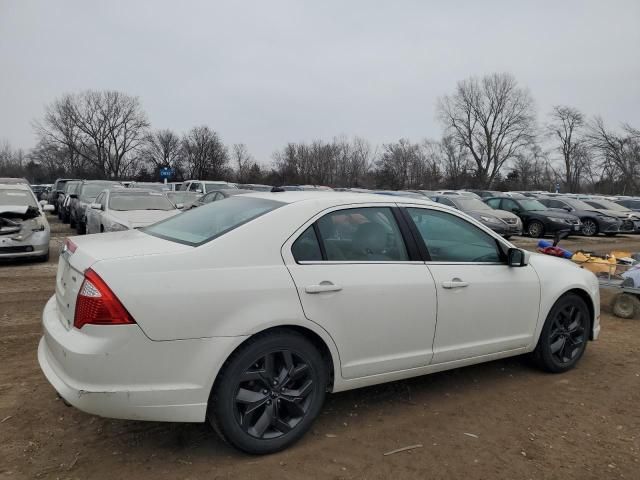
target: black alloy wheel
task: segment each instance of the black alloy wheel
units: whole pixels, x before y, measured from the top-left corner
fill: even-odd
[[[291,431],[307,414],[312,397],[313,381],[308,363],[304,359],[288,350],[282,350],[269,353],[248,368],[239,379],[235,401],[234,413],[236,419],[245,432],[256,438],[277,438]]]
[[[569,304],[557,312],[553,321],[553,326],[548,337],[550,352],[559,364],[568,364],[579,354],[584,347],[586,341],[585,334],[585,319],[582,313],[576,306]]]
[[[240,348],[228,361],[214,387],[209,408],[209,417],[214,427],[224,439],[236,447],[249,453],[259,454],[272,453],[287,447],[302,437],[320,411],[326,391],[327,375],[325,363],[313,344],[297,332],[278,331],[261,335]]]
[[[575,366],[584,353],[589,337],[589,330],[591,326],[591,322],[589,310],[581,297],[575,294],[567,294],[559,299],[550,311],[539,338],[537,346],[533,354],[533,358],[542,369],[554,373],[564,372]]]

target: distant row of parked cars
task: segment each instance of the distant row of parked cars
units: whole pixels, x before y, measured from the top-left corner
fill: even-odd
[[[600,234],[611,236],[621,233],[640,233],[640,198],[630,197],[609,197],[593,195],[563,194],[544,192],[505,192],[474,190],[457,191],[453,190],[434,191],[418,190],[410,191],[374,191],[379,194],[427,198],[465,212],[495,231],[508,238],[513,235],[525,234],[537,238],[562,232],[592,236]],[[362,189],[344,189],[349,191],[366,192]]]
[[[25,179],[0,179],[0,184],[5,185],[0,200],[0,239],[0,256],[35,256],[46,260],[48,253],[49,227],[44,214],[45,210],[51,210],[80,234],[116,231],[144,227],[187,210],[236,195],[256,191],[344,191],[406,197],[433,201],[464,212],[506,238],[524,234],[537,238],[562,232],[592,236],[600,234],[611,236],[621,233],[640,233],[640,198],[551,193],[547,192],[502,192],[482,190],[414,190],[396,191],[355,188],[335,188],[312,185],[288,185],[276,187],[259,184],[237,184],[220,181],[194,180],[166,183],[69,179],[58,179],[51,185],[29,185]],[[15,221],[23,222],[38,217],[46,233],[34,244],[35,235],[27,235],[31,243],[22,245],[22,237],[8,235],[16,229]],[[15,186],[21,183],[27,185],[27,189]],[[7,193],[7,185],[12,185],[11,192]],[[1,206],[10,206],[9,211]]]

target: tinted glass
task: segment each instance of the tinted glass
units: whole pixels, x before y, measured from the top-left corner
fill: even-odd
[[[424,209],[409,208],[408,211],[428,249],[432,261],[447,262],[485,262],[490,263],[501,262],[501,257],[495,239],[475,226],[460,218],[447,213]]]
[[[22,190],[4,189],[0,191],[0,205],[27,206],[38,207],[33,196],[30,192]]]
[[[236,196],[223,201],[214,202],[181,214],[143,229],[144,232],[165,239],[191,245],[198,245],[207,242],[232,230],[283,205],[281,202],[255,198]]]
[[[390,208],[372,208],[364,208],[340,210],[327,214],[318,221],[320,235],[329,261],[405,261],[409,259],[403,239]]]
[[[305,232],[296,240],[292,246],[292,253],[296,262],[309,261],[321,261],[322,259],[321,251],[313,226],[311,226],[305,230]]]
[[[507,211],[514,212],[520,209],[520,208],[516,202],[510,199],[503,199],[502,202],[501,207],[502,209]],[[541,203],[542,208],[546,208],[542,205]]]
[[[142,192],[138,193],[129,192],[125,193],[116,192],[112,192],[109,201],[109,208],[112,210],[122,211],[139,210],[161,210],[165,211],[175,209],[175,206],[170,202],[166,196],[161,193],[155,193],[151,192],[147,193]]]
[[[499,198],[493,198],[495,199],[491,199],[486,202],[491,208],[495,209],[499,208],[500,200]]]

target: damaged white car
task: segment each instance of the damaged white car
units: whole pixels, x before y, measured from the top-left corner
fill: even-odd
[[[41,206],[28,185],[18,185],[0,184],[0,258],[34,257],[42,261],[48,261],[49,254],[50,227],[43,211],[53,211],[53,205]]]

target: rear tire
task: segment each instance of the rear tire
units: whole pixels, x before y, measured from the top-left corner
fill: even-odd
[[[222,368],[213,388],[209,403],[208,414],[209,421],[222,438],[235,447],[250,454],[267,454],[279,451],[293,444],[304,435],[320,412],[324,401],[328,380],[327,367],[316,347],[300,334],[287,330],[278,330],[256,335],[233,353]]]
[[[561,373],[573,369],[584,353],[589,337],[591,322],[589,311],[583,299],[575,294],[567,294],[560,298],[553,306],[548,315],[540,335],[536,348],[532,354],[532,358],[538,367],[550,373]]]

